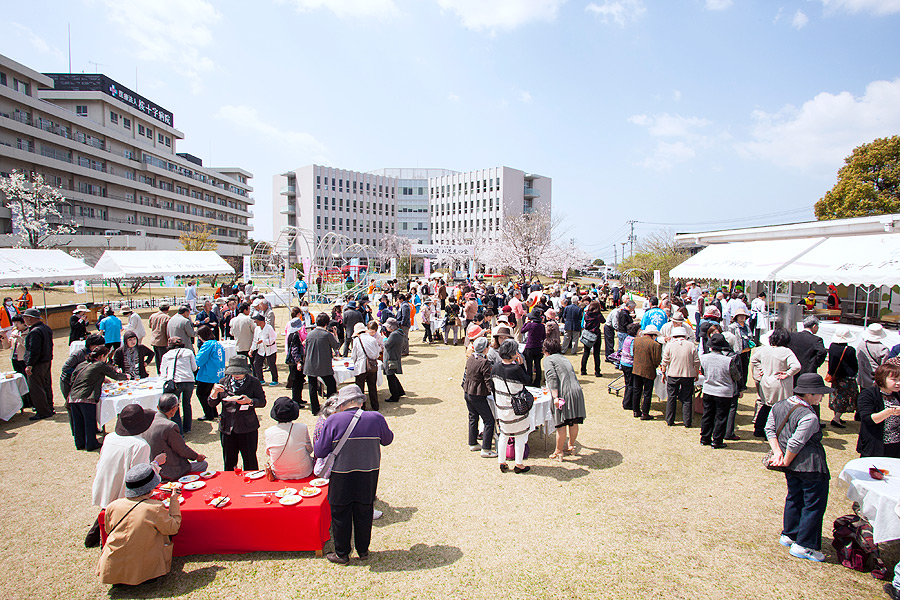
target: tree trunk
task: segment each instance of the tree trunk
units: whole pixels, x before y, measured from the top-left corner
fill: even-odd
[[[114,279],[112,280],[116,287],[119,294],[119,295],[124,296],[125,294],[122,289],[121,286],[121,280],[119,279]]]

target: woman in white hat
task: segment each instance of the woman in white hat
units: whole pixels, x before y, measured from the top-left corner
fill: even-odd
[[[69,344],[81,340],[85,340],[88,334],[87,329],[89,322],[87,318],[89,311],[85,304],[78,304],[70,319],[70,325]]]
[[[856,351],[849,345],[855,338],[847,325],[840,325],[836,329],[828,350],[828,372],[833,390],[829,398],[829,408],[835,413],[830,425],[836,428],[846,428],[841,419],[841,414],[855,412],[859,393],[859,388],[856,380],[859,369]]]
[[[888,347],[881,341],[888,336],[880,323],[869,324],[862,334],[863,342],[857,349],[858,370],[857,379],[860,389],[866,389],[874,386],[874,372],[887,358],[889,351]]]

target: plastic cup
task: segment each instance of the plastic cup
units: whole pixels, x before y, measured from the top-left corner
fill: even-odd
[[[242,469],[239,467],[235,467],[234,470],[235,475],[239,476],[240,477],[242,473]]]
[[[271,504],[273,501],[273,494],[269,493],[263,497],[263,502],[266,504]]]

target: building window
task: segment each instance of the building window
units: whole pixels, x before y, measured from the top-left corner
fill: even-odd
[[[171,147],[171,138],[167,136],[165,138],[165,144],[167,147]]]
[[[7,86],[7,75],[4,73],[0,72],[0,85]]]
[[[162,133],[158,133],[158,143],[163,144],[165,139],[165,138]]]
[[[140,135],[144,135],[145,133],[145,128],[142,124],[138,124],[138,134]]]
[[[123,117],[123,124],[124,128],[129,129],[131,129],[131,121],[129,118]]]
[[[76,115],[81,116],[85,116],[85,118],[88,114],[87,105],[76,105]]]
[[[119,119],[118,118],[118,114],[114,112],[110,111],[110,119],[111,123],[118,124]]]
[[[153,139],[153,131],[151,128],[147,128],[146,131],[146,137],[151,140]]]

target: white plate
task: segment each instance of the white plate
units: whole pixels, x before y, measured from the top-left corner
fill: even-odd
[[[190,474],[177,479],[181,483],[188,483],[197,481],[201,477],[197,474]]]
[[[311,487],[305,487],[300,489],[298,493],[300,496],[307,497],[311,497],[316,496],[323,491],[319,488],[315,487],[309,488]]]
[[[329,479],[325,478],[317,478],[309,482],[309,485],[316,487],[323,487],[329,485]]]
[[[163,505],[167,508],[169,508],[170,504],[170,498],[165,498],[167,499],[162,500]],[[183,504],[185,500],[184,501],[184,497],[179,495],[178,498],[179,504]]]
[[[183,489],[188,491],[200,489],[206,486],[206,481],[192,481],[184,484]]]
[[[182,484],[178,482],[167,482],[160,485],[159,489],[170,492],[174,489],[180,489],[182,486]]]
[[[222,496],[214,499],[209,504],[217,508],[221,508],[225,506],[230,502],[230,498],[226,496]]]
[[[265,470],[257,470],[259,471],[245,472],[243,475],[247,477],[252,480],[260,479],[260,478],[264,477],[266,473]]]
[[[200,474],[201,479],[210,479],[216,475],[217,475],[217,471],[211,471],[207,470]]]
[[[288,487],[278,490],[275,494],[278,498],[282,498],[286,496],[293,495],[297,494],[297,489]]]
[[[296,505],[302,501],[302,497],[298,495],[288,495],[280,498],[279,502],[281,505],[288,506]]]

